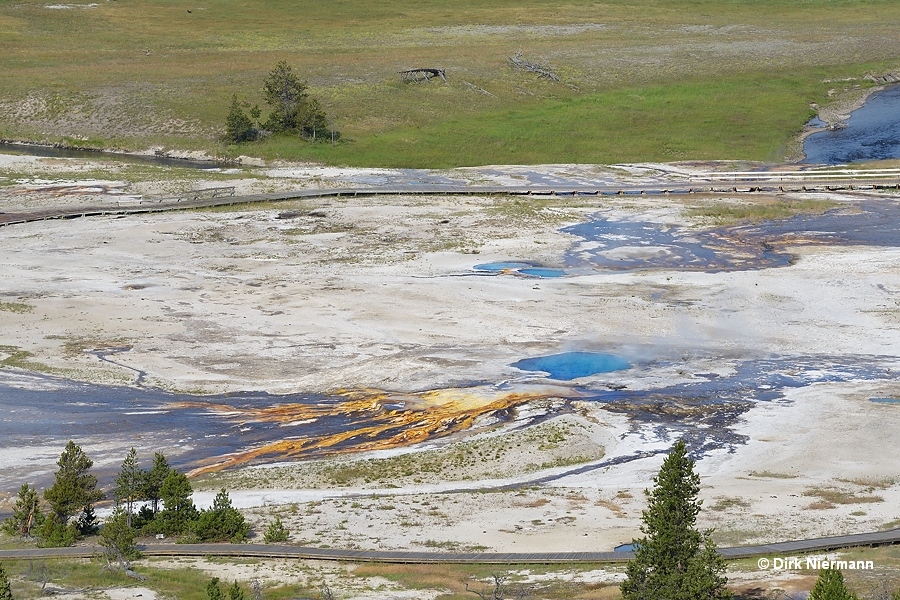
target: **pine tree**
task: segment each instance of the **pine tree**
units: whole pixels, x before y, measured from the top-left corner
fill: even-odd
[[[648,497],[648,508],[643,512],[641,529],[645,537],[635,541],[635,559],[628,564],[626,571],[627,576],[621,587],[623,600],[720,600],[732,597],[725,587],[727,579],[723,576],[725,565],[710,538],[711,531],[700,533],[695,526],[702,502],[697,499],[700,483],[699,475],[694,471],[694,461],[688,457],[685,442],[678,440],[654,480],[654,488],[644,492]]]
[[[819,576],[809,596],[809,600],[857,600],[857,597],[846,588],[842,572],[838,569],[830,568],[820,570]]]
[[[33,530],[39,529],[43,521],[43,515],[40,510],[40,500],[37,491],[26,483],[21,487],[15,504],[13,508],[13,514],[3,522],[3,530],[12,535],[16,535],[26,538],[30,537]]]
[[[214,499],[213,505],[210,509],[201,511],[198,519],[192,525],[192,531],[200,541],[225,541],[240,542],[246,539],[250,528],[241,513],[233,507],[227,491],[223,488]]]
[[[38,541],[37,545],[44,548],[51,547],[63,547],[70,546],[76,542],[79,536],[79,530],[75,522],[63,524],[58,521],[55,515],[49,515],[43,522],[38,532]]]
[[[151,503],[152,511],[155,516],[159,511],[159,503],[161,499],[161,490],[163,483],[172,470],[165,457],[162,453],[155,452],[152,467],[146,473],[144,479],[144,487],[142,491],[143,498]]]
[[[284,61],[280,61],[269,73],[264,83],[264,98],[272,110],[265,127],[275,133],[297,131],[302,125],[298,116],[304,110],[308,97],[308,86],[294,74],[291,67]]]
[[[229,600],[245,600],[245,595],[236,580],[229,590]]]
[[[103,497],[102,491],[97,490],[97,478],[88,472],[94,464],[77,444],[70,440],[57,463],[59,468],[55,475],[54,484],[44,492],[44,498],[51,505],[52,513],[48,520],[54,523],[41,529],[43,538],[45,528],[58,543],[69,539],[61,533],[69,527],[69,520],[81,511],[86,522],[92,514],[92,505]]]
[[[219,578],[213,577],[208,584],[206,589],[208,600],[224,600],[223,594],[219,585]]]
[[[191,498],[193,492],[190,482],[184,474],[172,469],[160,488],[160,495],[165,507],[160,514],[161,530],[167,533],[177,534],[186,531],[189,525],[197,516],[197,511]]]
[[[254,140],[257,136],[257,132],[251,117],[254,113],[258,116],[258,108],[251,109],[251,116],[248,116],[244,111],[244,104],[238,101],[237,95],[233,95],[230,110],[226,118],[226,139],[231,142],[236,143]]]
[[[264,98],[272,110],[265,124],[265,128],[275,133],[297,133],[308,139],[329,139],[331,135],[326,115],[319,102],[309,95],[307,83],[300,80],[285,61],[280,61],[269,73],[264,83]],[[335,139],[340,136],[334,132]]]
[[[76,523],[76,528],[80,536],[84,536],[96,534],[99,530],[99,523],[92,505],[88,505],[83,510]]]
[[[0,600],[13,600],[9,578],[1,563],[0,566]]]
[[[327,117],[318,100],[314,98],[308,98],[307,101],[298,113],[298,124],[301,135],[306,139],[314,141],[326,140],[330,134]]]
[[[731,598],[731,593],[726,590],[727,578],[724,574],[727,567],[726,563],[722,556],[718,554],[715,543],[711,539],[710,532],[703,532],[703,546],[699,554],[691,563],[687,573],[685,590],[686,596],[690,598],[715,600]]]
[[[275,520],[270,523],[264,535],[264,540],[266,544],[273,543],[286,542],[289,538],[289,532],[279,517],[276,516]]]
[[[144,472],[140,469],[135,448],[132,447],[123,462],[118,476],[115,481],[116,486],[113,493],[117,504],[124,504],[126,520],[128,527],[132,527],[132,517],[134,513],[134,503],[141,498],[144,485]]]
[[[128,521],[127,514],[122,510],[121,506],[117,506],[110,517],[106,521],[100,531],[100,544],[104,549],[108,566],[114,562],[122,569],[127,569],[130,560],[136,559],[140,556],[135,541],[134,531]]]

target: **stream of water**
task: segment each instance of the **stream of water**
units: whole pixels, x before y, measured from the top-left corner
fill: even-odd
[[[900,86],[892,86],[871,96],[864,106],[852,113],[845,127],[833,130],[827,130],[815,133],[807,137],[804,143],[805,163],[830,165],[900,158]]]

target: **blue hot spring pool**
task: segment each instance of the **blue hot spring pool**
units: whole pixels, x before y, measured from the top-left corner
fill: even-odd
[[[567,274],[565,270],[542,267],[534,263],[522,262],[511,262],[497,262],[480,264],[473,267],[474,271],[490,272],[494,273],[505,272],[513,272],[531,277],[548,278],[552,278],[563,277]]]
[[[564,270],[538,267],[533,268],[529,268],[519,269],[518,272],[522,274],[534,277],[551,278],[563,277],[567,274]]]
[[[591,375],[616,371],[627,369],[631,367],[630,363],[622,357],[609,354],[592,352],[568,352],[559,354],[525,359],[515,362],[511,366],[527,371],[541,371],[549,373],[550,378],[560,380],[571,380]]]
[[[531,268],[537,266],[532,263],[520,262],[494,262],[492,263],[487,263],[475,265],[473,269],[477,271],[498,272],[508,270],[516,270],[526,268]]]

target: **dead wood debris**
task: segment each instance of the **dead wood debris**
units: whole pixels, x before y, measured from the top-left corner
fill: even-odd
[[[540,77],[549,79],[556,82],[561,81],[558,75],[546,66],[531,62],[523,58],[523,51],[519,51],[513,56],[507,58],[513,67],[535,73]]]
[[[435,77],[440,77],[445,83],[447,80],[445,74],[445,69],[429,68],[419,68],[400,71],[401,79],[406,82],[411,82],[428,81]]]

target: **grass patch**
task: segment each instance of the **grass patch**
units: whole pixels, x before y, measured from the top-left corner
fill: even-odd
[[[755,223],[780,219],[785,219],[800,214],[821,214],[837,206],[835,202],[812,200],[786,200],[774,199],[757,202],[721,203],[686,209],[685,214],[690,217],[712,220],[716,225],[729,225],[741,223]]]
[[[605,162],[718,158],[778,159],[811,113],[810,101],[822,105],[865,82],[863,75],[897,69],[896,7],[891,0],[727,0],[609,0],[600,7],[589,0],[566,0],[550,4],[533,0],[466,0],[452,6],[428,0],[398,10],[360,0],[298,6],[285,0],[268,1],[264,8],[236,0],[221,0],[189,11],[166,0],[138,0],[53,10],[40,0],[0,4],[0,138],[40,140],[94,148],[178,148],[228,156],[245,154],[353,165],[424,166],[544,162]],[[219,142],[232,93],[257,104],[266,73],[278,60],[287,60],[309,85],[347,142],[311,144],[285,137],[237,148]],[[446,67],[448,82],[404,84],[396,72],[415,66]],[[559,84],[510,67],[507,58],[517,51],[559,73]]]
[[[864,488],[869,491],[877,489],[883,490],[891,487],[898,483],[897,478],[891,477],[874,478],[866,477],[864,478],[838,478],[837,481],[852,484]]]
[[[627,516],[625,512],[622,507],[615,503],[609,500],[600,499],[595,502],[595,506],[600,506],[609,510],[617,517],[621,518],[625,518]]]
[[[124,338],[107,338],[76,337],[72,338],[66,338],[63,344],[63,356],[71,358],[82,355],[85,351],[109,350],[116,349],[126,349],[130,347],[130,342]]]
[[[11,578],[14,598],[24,600],[41,597],[41,585],[46,581],[46,591],[53,589],[81,590],[92,597],[99,597],[102,589],[135,587],[135,581],[116,571],[104,570],[105,561],[83,559],[77,560],[61,559],[57,560],[4,560],[4,567]],[[150,566],[151,562],[139,561],[133,567],[148,579],[138,585],[153,589],[161,598],[176,598],[180,600],[207,600],[205,588],[211,577],[200,570],[193,568],[158,568]],[[264,597],[271,600],[283,600],[315,594],[314,590],[295,585],[275,585],[264,588]],[[249,564],[241,559],[233,559],[224,564]],[[249,591],[248,582],[241,581],[245,591]]]
[[[889,530],[893,529],[900,528],[900,519],[896,519],[886,523],[880,527],[880,530]]]
[[[167,192],[173,194],[184,192],[194,189],[200,180],[206,185],[210,182],[224,182],[246,179],[259,179],[263,177],[246,169],[236,173],[189,167],[152,165],[130,157],[95,153],[84,153],[95,164],[99,163],[101,167],[67,170],[58,168],[58,164],[54,163],[46,164],[38,163],[30,167],[28,171],[19,171],[0,167],[0,185],[34,184],[38,180],[50,178],[56,181],[81,181],[85,180],[106,181],[114,180],[130,184],[135,184],[150,181],[163,185]]]
[[[710,505],[710,509],[717,512],[723,512],[735,508],[744,510],[750,507],[750,502],[738,497],[716,497],[714,503]]]
[[[444,478],[459,479],[471,479],[476,469],[480,471],[484,470],[483,462],[497,456],[492,445],[484,442],[475,441],[455,444],[452,450],[438,450],[404,455],[383,459],[372,459],[348,463],[325,466],[320,474],[333,485],[342,486],[363,482],[367,483],[393,480],[400,478],[420,477],[431,474]],[[507,454],[503,449],[497,448],[496,452]]]
[[[516,505],[526,508],[538,508],[545,505],[549,504],[551,502],[545,498],[539,498],[534,500],[520,503]]]
[[[217,489],[224,486],[233,489],[267,487],[341,487],[366,485],[396,487],[406,484],[445,481],[465,481],[506,477],[553,468],[581,464],[602,458],[605,450],[584,437],[579,423],[563,421],[543,423],[523,430],[449,444],[441,448],[403,454],[391,457],[356,460],[345,458],[301,464],[295,466],[268,468],[258,475],[251,469],[206,475],[195,483],[195,489]],[[524,453],[528,460],[520,460]]]
[[[753,541],[758,540],[770,532],[748,529],[717,529],[713,529],[712,537],[717,546],[730,547],[746,545]]]
[[[803,495],[809,497],[817,497],[824,503],[835,505],[839,505],[883,502],[884,498],[880,496],[858,496],[851,492],[829,488],[817,488],[809,489],[803,492]]]
[[[812,114],[809,102],[826,102],[827,85],[822,82],[823,72],[798,75],[781,73],[746,73],[738,77],[720,77],[666,84],[630,87],[567,98],[555,98],[530,102],[522,106],[457,117],[443,122],[399,128],[337,146],[315,145],[285,147],[278,139],[258,146],[263,155],[275,155],[291,159],[342,163],[350,165],[445,167],[501,163],[600,163],[726,159],[780,161],[787,152],[788,143]]]
[[[26,303],[18,302],[0,302],[0,311],[22,314],[33,312],[34,306]]]
[[[791,479],[796,478],[799,476],[791,474],[775,472],[767,471],[752,471],[748,474],[752,477],[764,478],[785,479]]]
[[[0,356],[7,355],[0,360],[0,368],[15,368],[78,380],[89,380],[92,374],[88,370],[56,367],[41,362],[29,360],[34,356],[32,352],[23,350],[16,346],[0,345]],[[131,380],[120,376],[107,374],[104,379],[109,381],[111,376],[117,381],[126,382]]]
[[[34,354],[14,346],[0,346],[0,352],[7,354],[6,358],[0,360],[0,367],[16,368],[33,371],[51,374],[60,374],[61,370],[52,367],[43,363],[29,360]]]
[[[465,544],[454,541],[441,541],[429,539],[421,543],[424,547],[443,550],[449,552],[481,552],[486,551],[489,547],[476,544]]]
[[[493,591],[492,574],[506,575],[511,586],[509,597],[513,597],[520,584],[528,574],[542,575],[533,596],[550,600],[577,598],[587,600],[615,597],[610,595],[610,586],[617,589],[617,585],[595,585],[571,582],[571,576],[581,571],[591,571],[597,569],[598,565],[494,565],[395,565],[370,563],[357,566],[353,573],[354,577],[364,578],[381,577],[400,584],[407,589],[434,589],[444,591],[437,598],[441,600],[459,600],[476,597],[466,589],[467,581],[471,589]],[[606,565],[605,570],[614,570],[619,567]]]

